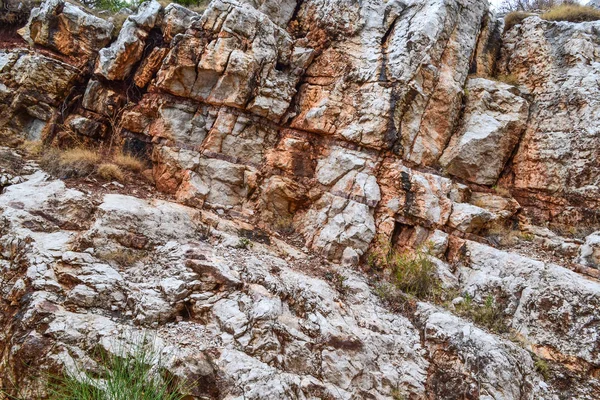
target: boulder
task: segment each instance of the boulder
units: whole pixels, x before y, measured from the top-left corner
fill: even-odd
[[[585,238],[585,242],[580,248],[579,252],[579,256],[575,261],[585,266],[593,268],[600,269],[600,232],[595,232]]]
[[[528,102],[519,95],[518,91],[514,86],[481,78],[475,78],[468,81],[465,88],[466,104],[461,125],[451,139],[439,161],[448,173],[469,181],[484,185],[494,185],[512,154],[527,124],[529,109]]]
[[[127,18],[122,27],[116,40],[108,47],[100,50],[98,60],[94,72],[109,80],[125,80],[132,72],[137,63],[141,60],[149,33],[155,26],[161,22],[162,14],[162,6],[155,0],[150,0],[141,4],[136,14],[131,15]]]
[[[46,0],[37,8],[33,9],[27,24],[20,32],[22,36],[31,46],[38,45],[49,48],[67,56],[76,64],[83,66],[95,60],[98,51],[107,45],[111,40],[114,24],[85,11],[73,3],[62,0]]]

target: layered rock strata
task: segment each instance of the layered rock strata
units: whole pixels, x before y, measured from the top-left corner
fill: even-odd
[[[194,395],[200,398],[457,398],[598,398],[597,303],[598,250],[599,166],[597,68],[599,23],[548,22],[533,16],[507,31],[483,0],[260,1],[213,0],[202,14],[175,4],[145,3],[119,27],[69,1],[47,0],[33,10],[24,26],[5,11],[1,17],[12,21],[0,43],[0,138],[4,145],[39,139],[47,146],[79,144],[93,148],[112,142],[148,161],[155,186],[179,204],[111,194],[103,197],[71,189],[28,164],[2,164],[0,183],[4,319],[2,384],[23,374],[14,361],[21,358],[51,369],[86,357],[92,345],[126,331],[154,327],[172,354],[170,370],[179,377],[201,376],[205,385]],[[349,270],[382,249],[412,250],[427,246],[446,288],[481,304],[494,297],[514,340],[481,329],[437,306],[423,302],[401,316],[383,308],[363,275]],[[316,263],[343,276],[343,287],[305,270]],[[303,249],[292,248],[280,239],[289,232],[299,233]],[[261,243],[253,251],[236,249],[240,235]],[[108,255],[121,251],[138,257],[127,264]],[[552,377],[547,376],[541,360],[551,363]],[[514,251],[503,248],[506,239],[517,243]],[[4,149],[7,161],[19,157]],[[33,377],[24,387],[36,388]]]

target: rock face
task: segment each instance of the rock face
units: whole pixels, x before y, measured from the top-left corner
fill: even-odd
[[[27,138],[38,139],[48,132],[48,123],[55,119],[57,110],[67,96],[78,77],[80,72],[77,68],[56,59],[33,53],[26,50],[11,50],[9,51],[0,51],[0,97],[2,101],[0,108],[0,126],[16,131],[26,132]]]
[[[201,14],[177,5],[146,1],[114,32],[113,24],[70,1],[46,0],[0,33],[0,139],[2,145],[18,145],[26,139],[41,139],[45,147],[75,145],[132,152],[152,166],[144,174],[162,194],[128,195],[110,193],[114,185],[82,189],[82,181],[57,181],[5,148],[0,159],[0,331],[0,390],[17,377],[26,397],[45,387],[33,370],[59,370],[74,363],[94,364],[88,352],[122,334],[153,328],[168,354],[169,372],[182,379],[202,380],[194,398],[477,399],[600,398],[598,336],[598,240],[600,200],[600,145],[598,131],[598,23],[547,22],[533,16],[505,32],[485,0],[372,0],[356,2],[337,0],[213,0]],[[407,301],[398,313],[366,272],[374,255],[427,248],[450,301]],[[492,311],[508,332],[498,332],[481,324]]]
[[[570,222],[583,218],[597,224],[598,196],[598,175],[600,168],[598,153],[600,148],[596,120],[598,113],[597,86],[587,83],[599,73],[595,62],[598,44],[595,40],[596,22],[581,24],[553,23],[536,18],[529,18],[506,34],[499,64],[503,73],[512,74],[531,96],[531,112],[530,119],[521,143],[512,163],[511,171],[506,180],[519,192],[519,198],[530,197],[522,202],[545,213],[540,219],[555,218]],[[581,204],[590,212],[582,210]]]
[[[2,264],[4,281],[0,295],[9,312],[3,315],[3,365],[12,365],[20,387],[43,390],[35,370],[72,362],[73,354],[84,354],[99,343],[107,347],[109,339],[153,326],[168,358],[168,367],[175,376],[203,381],[192,393],[200,398],[232,398],[242,395],[249,399],[314,398],[395,398],[399,396],[453,398],[460,392],[475,397],[495,396],[508,399],[535,398],[553,394],[536,371],[531,354],[517,345],[476,327],[442,309],[423,303],[418,306],[414,321],[385,309],[361,275],[336,266],[336,280],[325,280],[317,267],[312,274],[300,271],[318,259],[300,252],[286,253],[286,246],[275,239],[269,245],[256,243],[253,250],[236,249],[242,227],[211,213],[161,200],[146,200],[114,193],[98,198],[70,188],[30,166],[22,182],[9,185],[0,197],[2,216]],[[473,283],[495,278],[479,264],[479,257],[491,257],[499,263],[489,266],[509,276],[535,262],[473,243],[468,244],[473,263],[456,273],[464,276],[467,270],[478,270],[480,279],[465,279],[465,290],[474,291]],[[534,343],[550,340],[555,347],[593,363],[595,351],[588,344],[596,342],[596,328],[573,316],[576,326],[587,327],[580,343],[540,327],[539,333],[522,331]],[[579,302],[573,295],[599,296],[600,287],[573,274],[564,298]],[[566,284],[556,274],[571,273],[554,266],[544,284],[550,290]],[[524,275],[520,283],[535,291],[536,271],[531,270],[532,276]],[[581,315],[597,315],[597,308],[589,302],[590,309]],[[506,290],[518,290],[507,277]],[[533,321],[523,325],[521,329],[533,329]],[[482,375],[487,378],[482,386],[476,384]],[[510,304],[519,314],[520,306]],[[480,290],[494,290],[490,285]]]

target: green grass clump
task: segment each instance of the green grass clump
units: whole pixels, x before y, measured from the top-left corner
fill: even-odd
[[[551,377],[551,370],[549,365],[546,360],[543,359],[537,356],[534,356],[534,364],[535,370],[547,380]]]
[[[142,1],[137,1],[135,0],[130,2],[123,0],[98,0],[93,2],[93,8],[100,10],[106,10],[115,13],[125,8],[134,8],[140,5]]]
[[[401,290],[406,293],[422,299],[429,298],[435,294],[439,287],[439,280],[437,276],[437,267],[429,258],[427,254],[418,249],[415,253],[396,253],[392,259],[394,277],[396,286]]]
[[[544,20],[555,21],[582,22],[600,20],[600,10],[592,7],[573,4],[565,5],[555,6],[540,16]]]
[[[434,262],[430,258],[429,253],[422,248],[420,248],[412,252],[400,252],[387,246],[380,246],[379,250],[368,255],[368,263],[372,268],[381,269],[386,269],[391,271],[393,283],[398,289],[407,294],[422,299],[432,299],[440,293],[441,284],[437,274],[437,268]]]
[[[478,325],[486,328],[495,333],[503,333],[508,332],[508,327],[504,321],[504,313],[492,295],[487,296],[483,304],[481,305],[474,303],[472,297],[465,293],[464,301],[456,306],[456,312],[461,316],[471,320]]]
[[[243,237],[241,237],[235,247],[241,249],[249,249],[253,247],[253,242],[247,238]]]
[[[181,400],[187,397],[181,393],[186,391],[182,385],[175,382],[173,378],[162,373],[160,357],[156,354],[148,341],[144,339],[134,345],[130,353],[121,348],[116,354],[103,355],[100,362],[101,372],[97,379],[82,371],[78,371],[75,376],[67,375],[53,379],[49,388],[49,400]]]

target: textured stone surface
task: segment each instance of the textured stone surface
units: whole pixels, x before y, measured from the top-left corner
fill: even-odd
[[[580,263],[586,266],[596,268],[600,268],[600,232],[596,232],[586,237],[584,245],[580,248],[579,256],[577,260]]]
[[[53,371],[79,363],[94,365],[89,352],[98,344],[109,350],[121,332],[156,329],[172,374],[203,382],[195,398],[291,398],[598,399],[598,292],[594,231],[598,231],[597,39],[598,23],[555,23],[532,18],[502,34],[502,24],[483,0],[331,1],[213,0],[202,14],[151,0],[130,15],[112,43],[88,33],[109,25],[67,2],[44,1],[27,26],[34,48],[27,50],[13,23],[0,38],[0,103],[0,142],[17,144],[26,136],[64,147],[76,144],[104,150],[118,145],[143,157],[151,169],[142,172],[163,194],[146,190],[133,197],[143,176],[129,175],[126,186],[97,184],[94,175],[80,180],[54,181],[8,150],[0,158],[0,259],[1,272],[0,353],[4,359],[0,373],[24,377],[24,388],[35,388],[35,377],[21,369],[24,364]],[[428,251],[446,298],[419,302],[390,296],[378,280],[393,279],[393,269],[378,265],[375,255],[418,250]],[[499,306],[495,319],[508,327],[508,333],[492,330],[476,312]],[[93,59],[95,69],[82,68]]]
[[[149,33],[160,20],[162,10],[162,6],[155,0],[142,3],[137,13],[128,17],[124,23],[119,33],[118,37],[110,46],[99,51],[99,57],[95,69],[95,73],[104,77],[110,80],[123,80],[129,76],[135,64],[141,60]]]
[[[23,50],[0,50],[0,128],[7,128],[11,130],[18,136],[39,139],[47,128],[47,122],[51,120],[57,109],[69,93],[78,78],[80,70],[58,60]]]
[[[393,393],[421,397],[430,392],[443,396],[444,374],[465,378],[463,387],[484,374],[487,378],[481,393],[494,393],[511,399],[530,398],[542,390],[529,353],[512,343],[496,337],[428,304],[419,305],[416,324],[385,309],[359,274],[337,269],[344,277],[343,290],[321,278],[298,271],[294,261],[284,261],[274,247],[261,245],[254,251],[234,249],[226,244],[238,228],[222,221],[218,230],[204,225],[207,218],[218,221],[205,212],[173,203],[112,194],[105,195],[97,209],[85,193],[66,188],[62,182],[49,180],[46,174],[38,172],[13,185],[0,196],[3,224],[2,250],[12,243],[27,243],[17,267],[3,250],[1,265],[8,280],[1,293],[3,301],[20,301],[28,290],[34,293],[23,303],[18,325],[13,325],[10,343],[20,338],[44,337],[45,357],[36,357],[35,366],[53,359],[60,364],[72,362],[99,343],[109,349],[117,331],[128,335],[153,326],[174,374],[181,377],[202,376],[206,384],[195,389],[197,395],[216,399],[239,395],[243,383],[246,398],[291,398],[295,392],[307,397],[359,397],[392,398]],[[5,361],[24,357],[34,344],[26,344],[4,353]],[[116,252],[139,254],[132,263],[124,263],[110,256]],[[465,359],[464,364],[445,364],[451,359],[439,357],[440,351]],[[482,371],[476,366],[485,359],[492,359]],[[426,339],[424,348],[419,336],[424,332]],[[115,313],[126,316],[125,320],[113,317]],[[22,379],[34,387],[27,374]],[[579,344],[570,342],[569,347],[575,349]],[[34,323],[44,317],[46,324]],[[93,314],[83,311],[93,306]],[[435,364],[428,360],[435,354]],[[0,319],[4,325],[11,319]]]
[[[49,0],[42,3],[40,7],[34,9],[31,13],[30,18],[22,32],[23,38],[32,44],[48,47],[74,59],[78,65],[83,65],[94,60],[98,51],[109,43],[114,26],[109,22],[88,13],[72,3],[61,0]]]
[[[599,45],[596,40],[597,23],[561,23],[544,21],[536,17],[527,19],[520,25],[506,33],[499,65],[503,73],[512,74],[531,95],[531,115],[523,138],[513,162],[510,178],[511,185],[526,192],[544,192],[555,198],[571,198],[568,203],[582,205],[591,211],[597,208],[598,194],[598,177],[600,170],[598,153],[600,146],[597,128],[598,104],[598,87],[591,83],[598,76],[597,55]],[[561,217],[565,223],[581,217],[556,200],[548,198],[547,212],[550,217]]]
[[[529,107],[527,101],[519,96],[518,90],[513,86],[480,78],[469,80],[465,87],[465,91],[467,99],[463,118],[458,132],[453,136],[440,160],[440,164],[451,174],[475,183],[486,185],[491,185],[495,184],[506,163],[511,156],[527,124]]]

